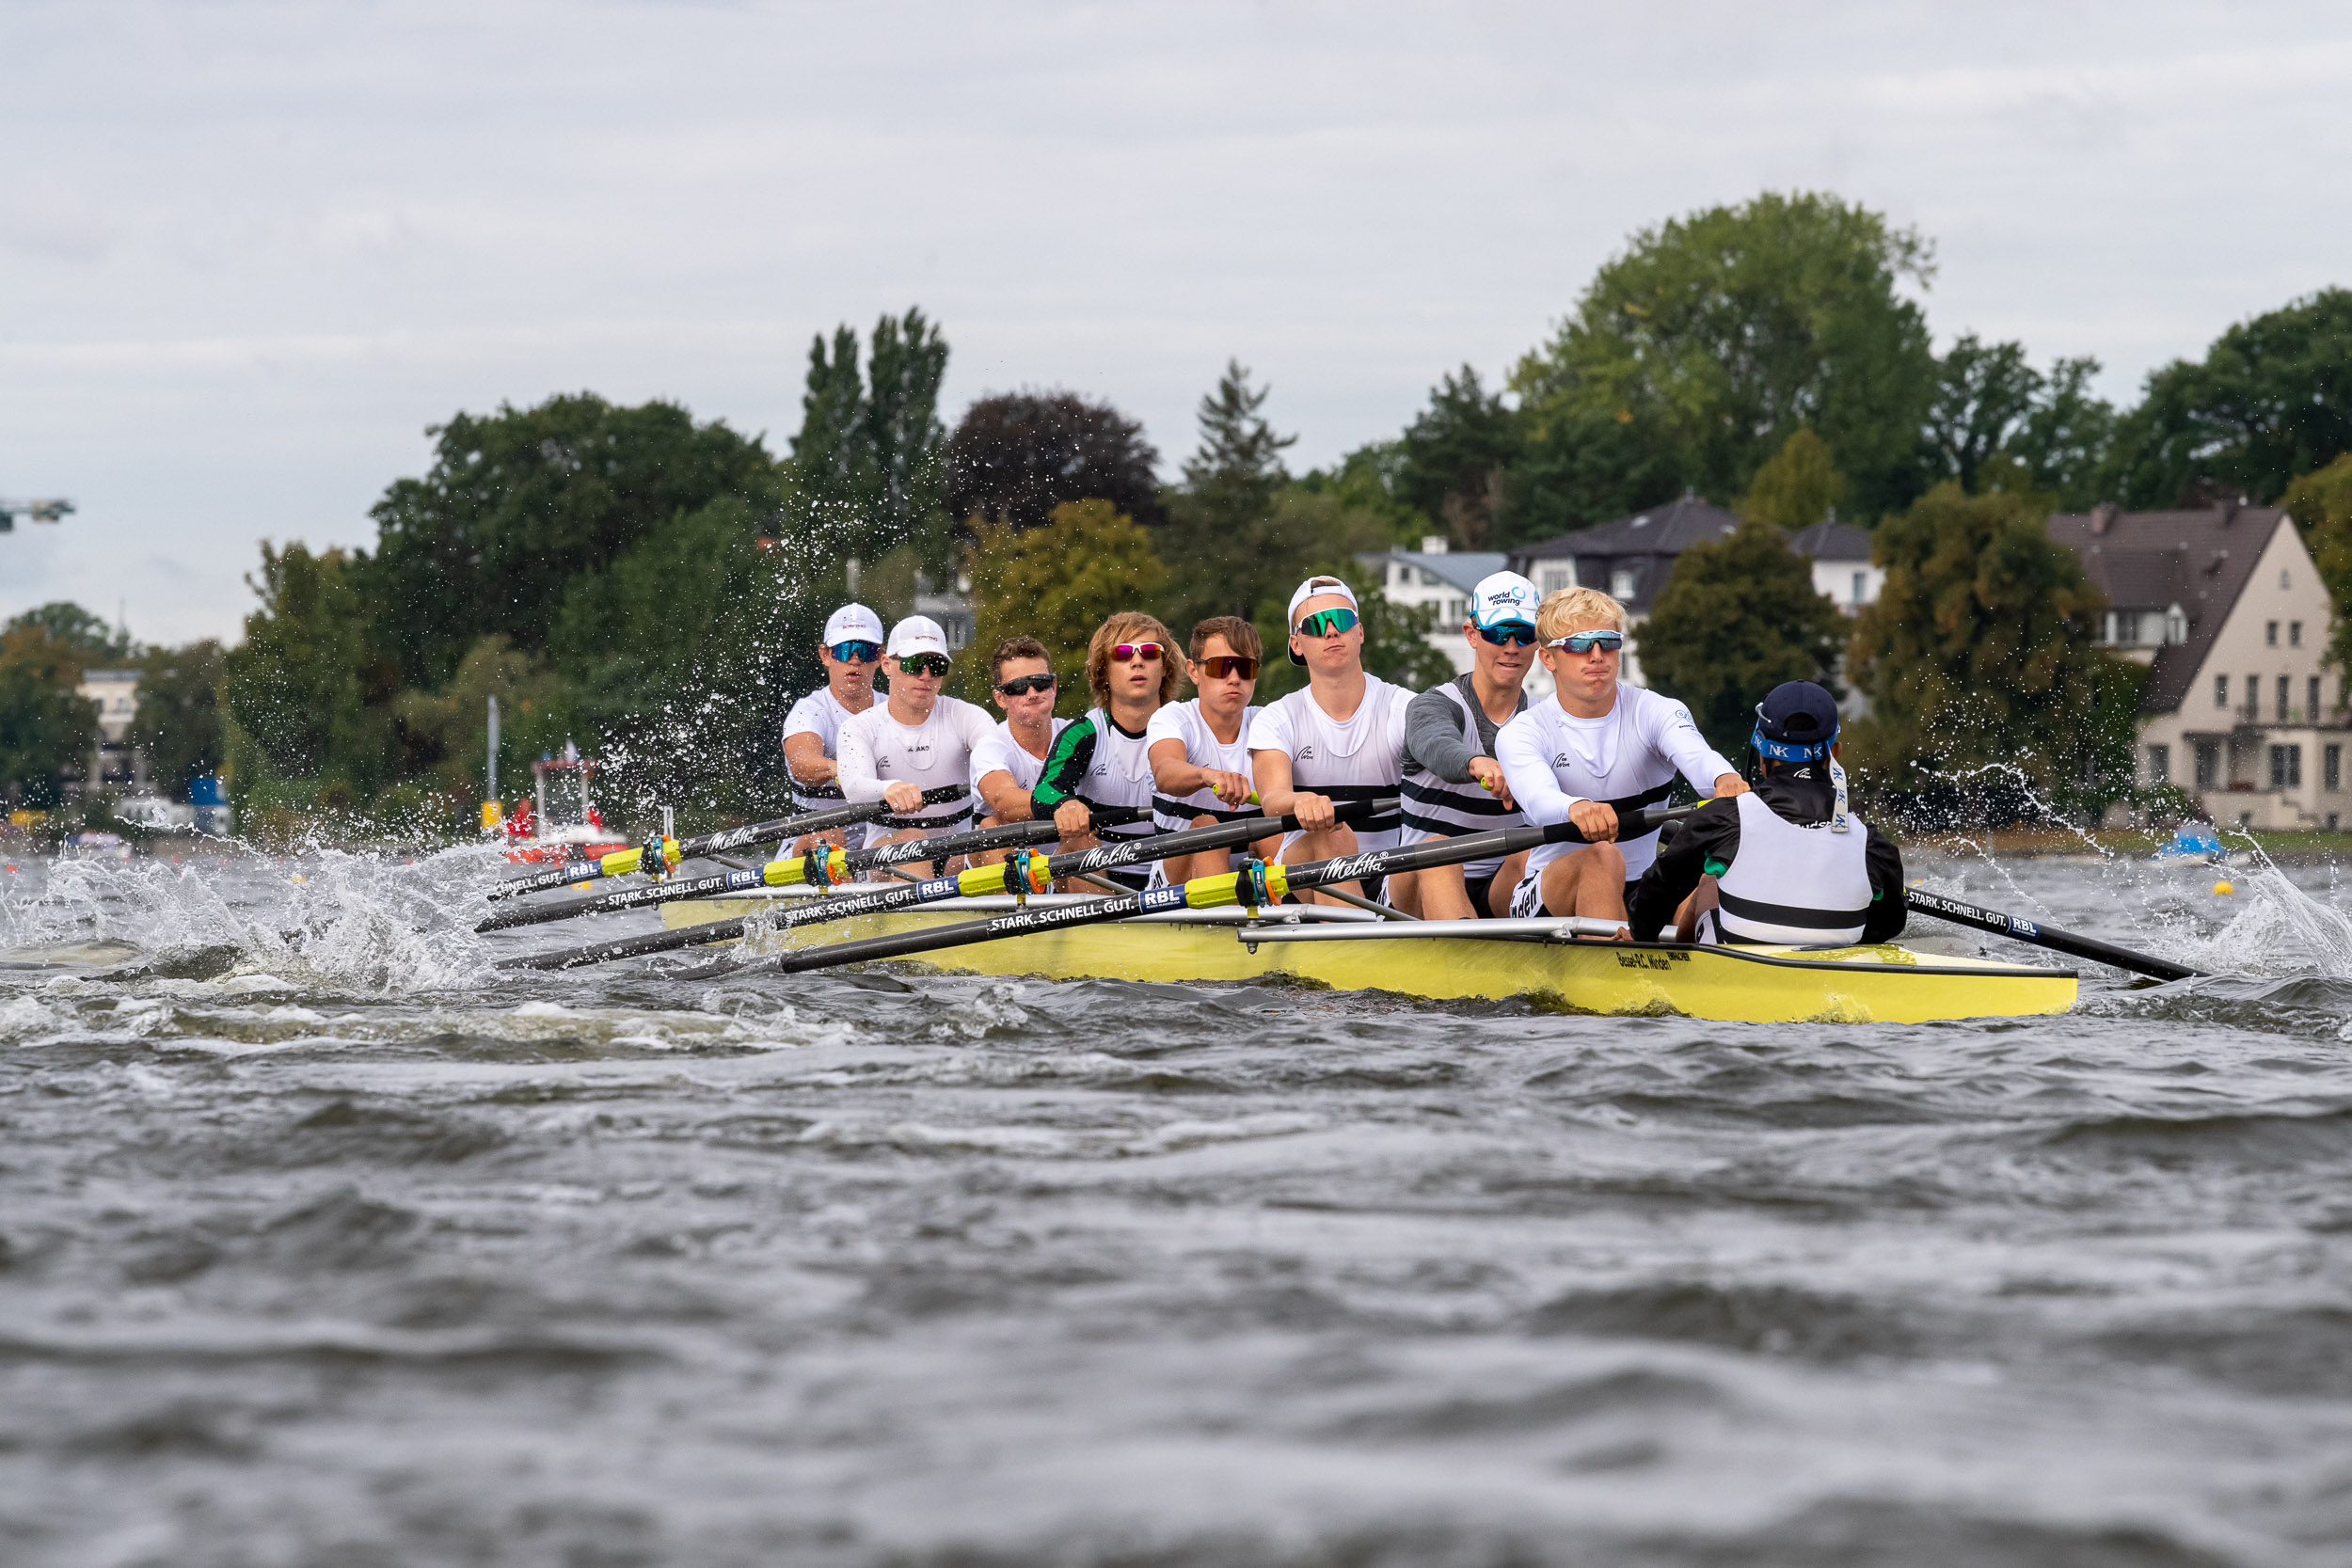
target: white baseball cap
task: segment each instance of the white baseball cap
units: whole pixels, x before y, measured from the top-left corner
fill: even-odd
[[[891,630],[885,652],[891,657],[900,657],[928,653],[951,657],[943,628],[930,617],[915,615],[901,620]]]
[[[1532,582],[1520,574],[1505,571],[1488,575],[1477,583],[1472,592],[1472,618],[1478,628],[1490,629],[1514,623],[1534,626],[1541,597]]]
[[[1286,650],[1289,632],[1297,623],[1300,606],[1308,599],[1318,596],[1337,596],[1344,599],[1349,607],[1360,613],[1360,606],[1351,588],[1343,580],[1329,576],[1315,576],[1300,583],[1291,596],[1286,615],[1285,631]],[[1287,655],[1294,665],[1304,665],[1305,661],[1294,650]]]
[[[878,614],[866,605],[852,602],[842,606],[833,612],[825,624],[821,644],[829,648],[848,641],[883,641],[884,627]]]

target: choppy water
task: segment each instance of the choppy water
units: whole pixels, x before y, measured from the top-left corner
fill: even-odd
[[[1582,1019],[1295,990],[829,975],[689,985],[639,972],[513,976],[466,930],[490,869],[456,854],[416,865],[355,858],[24,867],[0,881],[0,1559],[11,1564],[2341,1564],[2352,1552],[2352,949],[2327,871],[2246,876],[2229,901],[2195,868],[1955,863],[1946,887],[2251,975],[2135,992],[2102,975],[2069,1019],[1915,1027],[1788,1027]]]

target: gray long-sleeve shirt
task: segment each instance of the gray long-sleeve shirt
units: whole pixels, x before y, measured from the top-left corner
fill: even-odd
[[[1499,726],[1486,716],[1476,695],[1472,675],[1465,673],[1450,684],[1459,690],[1478,730],[1479,750],[1471,751],[1461,738],[1460,711],[1440,687],[1419,694],[1407,705],[1405,752],[1408,773],[1415,766],[1454,784],[1470,784],[1470,762],[1478,755],[1494,756]],[[1516,711],[1525,711],[1530,702],[1523,689],[1518,695]]]

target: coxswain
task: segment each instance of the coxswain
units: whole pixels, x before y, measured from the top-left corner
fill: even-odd
[[[1667,800],[1677,772],[1702,794],[1735,796],[1748,789],[1730,763],[1707,744],[1683,703],[1619,680],[1627,618],[1622,604],[1592,588],[1560,589],[1543,600],[1536,617],[1540,657],[1557,684],[1553,700],[1533,704],[1499,731],[1496,753],[1515,800],[1534,826],[1572,820],[1587,840],[1583,846],[1546,845],[1534,849],[1509,905],[1512,917],[1582,916],[1625,922],[1630,880],[1646,872],[1658,849],[1656,830],[1626,843],[1616,841],[1623,814]]]
[[[972,750],[993,727],[982,707],[940,693],[952,663],[944,632],[935,621],[917,614],[893,626],[884,652],[889,685],[886,698],[841,725],[837,752],[839,783],[850,802],[883,801],[889,812],[869,825],[867,847],[938,835],[969,828],[975,814],[970,768]]]
[[[1284,837],[1280,861],[1295,863],[1393,847],[1400,842],[1401,816],[1392,810],[1351,825],[1334,821],[1337,806],[1396,796],[1402,777],[1406,709],[1413,694],[1364,672],[1361,657],[1364,634],[1356,595],[1342,578],[1321,575],[1303,581],[1292,594],[1287,614],[1289,658],[1309,671],[1309,684],[1263,707],[1249,731],[1254,783],[1267,815],[1295,815],[1301,830]],[[1419,911],[1409,876],[1398,876],[1372,894],[1408,913]],[[1365,892],[1351,880],[1335,885],[1339,892]],[[1335,902],[1307,892],[1308,901]]]
[[[1707,802],[1684,822],[1636,885],[1630,905],[1630,931],[1637,941],[1654,940],[1670,922],[1684,940],[1723,943],[1836,946],[1891,942],[1906,926],[1907,905],[1900,852],[1892,842],[1850,813],[1837,740],[1840,716],[1830,691],[1811,681],[1791,681],[1775,688],[1757,707],[1747,770],[1752,792]]]
[[[1089,640],[1085,669],[1094,705],[1058,735],[1032,793],[1033,811],[1055,819],[1065,852],[1089,847],[1104,839],[1148,837],[1154,831],[1150,820],[1117,826],[1095,823],[1093,812],[1105,808],[1151,808],[1154,783],[1147,751],[1150,719],[1175,695],[1181,676],[1174,658],[1171,635],[1154,616],[1137,611],[1120,611],[1106,619]],[[1152,866],[1148,863],[1104,871],[1102,877],[1137,892],[1151,884]]]
[[[978,826],[986,828],[1033,819],[1031,792],[1041,775],[1053,741],[1072,721],[1056,718],[1057,682],[1045,646],[1032,636],[1018,635],[1003,639],[991,657],[991,698],[1006,715],[972,751],[971,769],[983,814]],[[972,857],[976,864],[995,863],[1010,851],[995,850]]]
[[[785,721],[782,743],[796,814],[820,813],[846,803],[837,780],[836,739],[842,723],[874,705],[874,676],[882,657],[884,631],[880,616],[866,605],[852,602],[834,610],[826,622],[818,650],[827,684],[795,702]],[[790,849],[803,854],[819,841],[850,848],[860,847],[865,835],[862,826],[803,836]]]
[[[1148,755],[1154,781],[1153,825],[1159,832],[1174,832],[1262,815],[1248,800],[1254,787],[1248,739],[1249,726],[1262,709],[1251,704],[1263,649],[1254,625],[1242,617],[1228,615],[1200,620],[1188,636],[1185,673],[1198,696],[1159,707],[1147,725]],[[1158,879],[1170,884],[1228,871],[1246,853],[1272,856],[1279,848],[1279,840],[1271,836],[1244,849],[1209,851],[1161,861]]]
[[[1407,708],[1405,767],[1402,784],[1403,841],[1411,843],[1526,825],[1495,755],[1499,729],[1530,705],[1522,685],[1534,664],[1538,591],[1524,576],[1507,571],[1489,575],[1475,585],[1462,631],[1474,663],[1471,671],[1415,697]],[[1486,918],[1503,915],[1525,865],[1526,852],[1425,870],[1416,877],[1424,919]]]

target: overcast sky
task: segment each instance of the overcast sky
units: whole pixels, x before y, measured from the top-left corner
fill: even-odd
[[[1641,225],[1766,189],[1827,188],[1920,229],[1938,250],[1929,309],[1940,344],[1964,329],[2105,361],[2106,393],[2129,401],[2149,367],[2201,350],[2228,324],[2346,277],[2352,14],[2340,6],[1247,4],[992,5],[153,3],[6,0],[0,26],[0,496],[70,495],[80,515],[0,537],[0,613],[71,596],[156,641],[236,634],[262,538],[365,545],[374,497],[427,461],[427,424],[582,388],[623,402],[669,397],[784,448],[795,427],[810,334],[920,303],[951,340],[946,418],[986,390],[1065,385],[1142,418],[1169,474],[1193,441],[1193,404],[1230,354],[1259,372],[1302,467],[1397,431],[1451,365],[1500,374],[1566,311],[1597,265]]]

